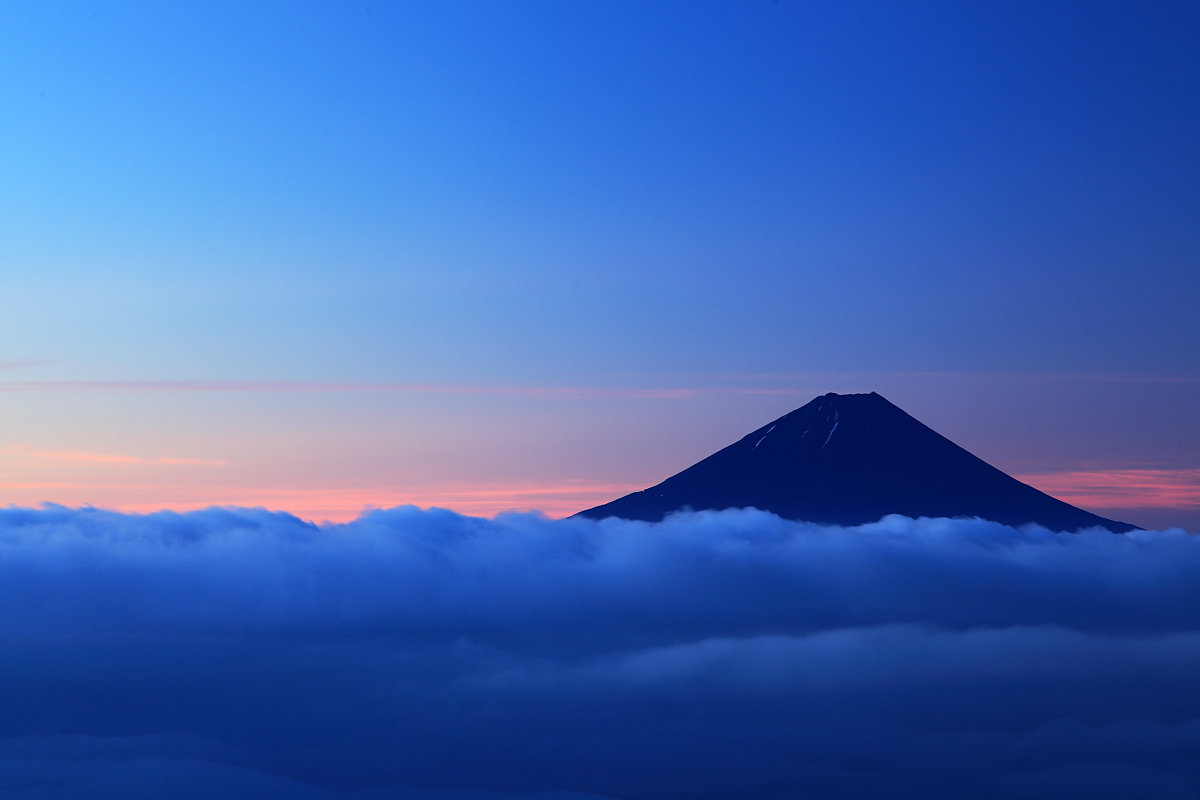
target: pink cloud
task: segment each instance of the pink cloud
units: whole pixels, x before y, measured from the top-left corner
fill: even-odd
[[[1067,502],[1086,508],[1164,508],[1187,509],[1200,508],[1200,469],[1177,470],[1105,470],[1031,474],[1015,476],[1020,480]]]
[[[44,452],[31,451],[27,454],[40,458],[59,461],[111,464],[128,464],[147,463],[144,459],[126,455],[106,454],[77,451],[66,451]]]
[[[0,361],[0,370],[11,370],[28,368],[48,365],[52,363],[48,361],[31,359],[4,359]]]
[[[64,462],[107,464],[175,465],[212,466],[226,466],[225,460],[170,457],[147,458],[118,454],[108,454],[85,451],[32,451],[21,446],[6,448],[5,452],[31,456],[42,459]]]

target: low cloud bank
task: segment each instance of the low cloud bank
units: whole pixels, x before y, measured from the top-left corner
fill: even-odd
[[[854,529],[793,523],[754,510],[679,515],[659,524],[506,516],[488,520],[408,507],[374,512],[350,524],[318,528],[288,515],[236,508],[137,516],[49,507],[0,510],[0,796],[28,798],[88,797],[507,798],[1061,798],[1195,797],[1200,790],[1200,541],[1181,532],[1055,534],[974,521],[889,519]]]

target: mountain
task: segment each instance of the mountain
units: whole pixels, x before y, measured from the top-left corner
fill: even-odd
[[[867,394],[825,394],[655,486],[578,513],[595,520],[611,516],[655,522],[684,507],[696,510],[754,507],[789,519],[847,525],[873,522],[890,513],[916,517],[978,517],[1014,526],[1032,522],[1058,532],[1100,527],[1120,533],[1139,528],[1081,510],[1010,477],[934,431],[874,392]]]

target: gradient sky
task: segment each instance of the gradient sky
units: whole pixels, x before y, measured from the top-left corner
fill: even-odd
[[[287,509],[311,519],[349,519],[364,507],[411,502],[485,514],[516,507],[566,514],[656,482],[825,391],[877,391],[993,464],[1088,509],[1143,525],[1200,528],[1200,13],[1196,3],[476,3],[2,4],[0,12],[0,503],[85,503],[138,511],[232,503]]]

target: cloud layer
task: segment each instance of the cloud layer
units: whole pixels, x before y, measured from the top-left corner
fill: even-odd
[[[1200,542],[1180,532],[1062,535],[973,521],[887,519],[870,526],[840,528],[791,523],[753,510],[676,516],[658,525],[511,515],[488,520],[408,507],[374,512],[350,524],[319,528],[287,515],[238,508],[140,516],[51,507],[0,510],[0,795],[7,797],[589,798],[1194,797],[1200,788]]]

